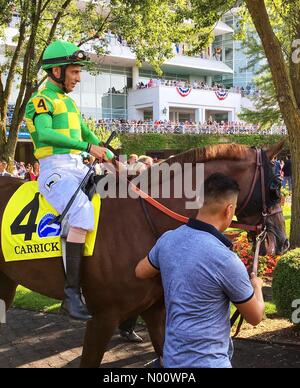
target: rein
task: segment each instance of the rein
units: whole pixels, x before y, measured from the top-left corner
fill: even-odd
[[[266,200],[265,175],[262,158],[262,153],[261,149],[255,149],[256,153],[256,166],[249,192],[245,200],[237,212],[238,217],[246,209],[252,197],[258,177],[260,174],[261,181],[262,203],[262,212],[261,216],[262,222],[255,225],[251,225],[237,222],[233,220],[229,227],[237,228],[253,232],[260,235],[265,230],[267,217],[273,215],[282,211],[280,207],[276,209],[272,210],[267,207]],[[168,216],[182,223],[187,223],[189,218],[173,211],[163,205],[129,181],[131,189],[140,197],[143,210],[147,220],[152,230],[156,232],[154,234],[158,239],[159,234],[155,226],[144,201],[145,201]]]

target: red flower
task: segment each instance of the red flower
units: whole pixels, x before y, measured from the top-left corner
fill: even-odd
[[[248,270],[252,266],[253,260],[252,246],[250,242],[249,242],[245,233],[242,233],[239,238],[234,241],[233,248],[244,264]],[[259,257],[258,267],[258,271],[261,276],[266,275],[271,276],[275,268],[280,257],[276,256],[267,255]]]

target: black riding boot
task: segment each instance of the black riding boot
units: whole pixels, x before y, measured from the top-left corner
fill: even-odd
[[[83,256],[83,250],[84,244],[70,242],[66,242],[66,273],[65,286],[64,290],[65,298],[63,302],[61,307],[63,311],[68,313],[73,319],[76,319],[86,321],[92,318],[88,311],[86,305],[82,301],[81,296],[80,281],[81,263]]]

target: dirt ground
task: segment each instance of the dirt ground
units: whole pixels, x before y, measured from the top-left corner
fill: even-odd
[[[7,323],[0,328],[0,368],[70,368],[79,366],[84,332],[84,324],[71,322],[65,317],[55,314],[46,314],[17,309],[13,309],[8,312]],[[235,351],[232,365],[236,368],[300,368],[300,338],[293,332],[292,327],[287,321],[267,319],[258,327],[253,329],[245,325],[238,338],[234,340]],[[155,355],[145,327],[139,326],[137,331],[145,341],[140,344],[127,343],[116,333],[110,342],[101,367],[106,368],[143,368],[146,363],[154,359]]]

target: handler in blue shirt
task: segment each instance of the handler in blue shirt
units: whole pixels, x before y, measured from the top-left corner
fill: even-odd
[[[163,357],[164,367],[185,368],[193,367],[224,368],[231,367],[230,356],[230,302],[234,303],[245,319],[252,325],[256,325],[263,319],[264,305],[262,293],[262,280],[251,274],[251,280],[245,267],[237,255],[230,250],[231,242],[222,234],[231,223],[236,207],[239,190],[238,183],[221,173],[215,173],[207,178],[204,183],[204,205],[199,211],[195,219],[190,219],[188,224],[163,234],[152,249],[147,257],[138,263],[135,271],[138,278],[144,279],[156,276],[160,272],[163,284],[166,309],[166,324]]]

